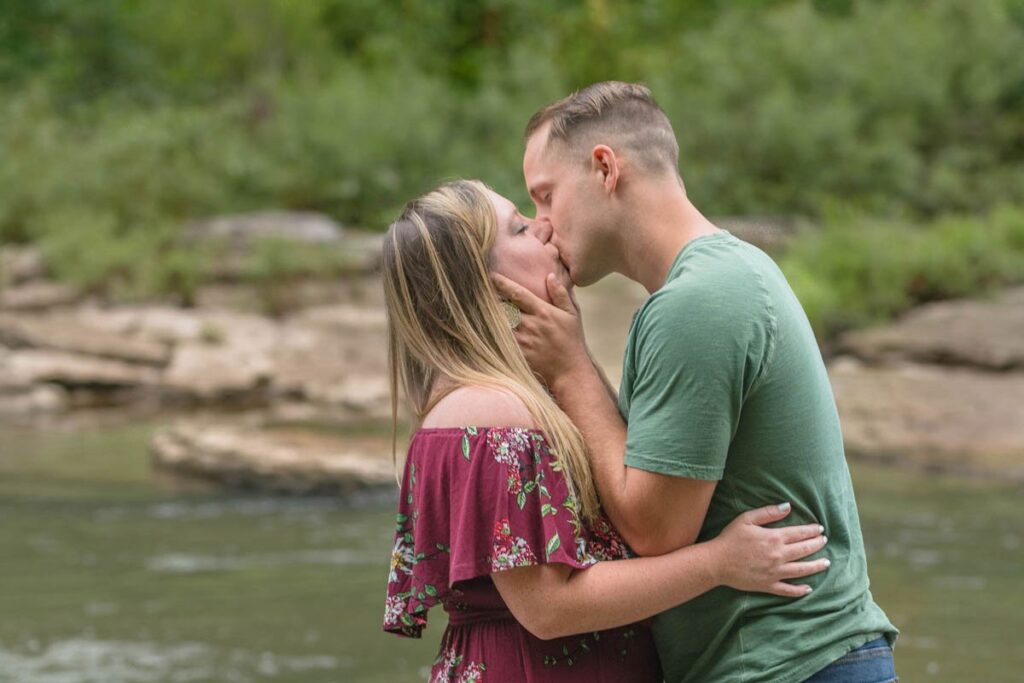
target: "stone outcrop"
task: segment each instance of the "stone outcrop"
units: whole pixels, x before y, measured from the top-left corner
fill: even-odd
[[[8,287],[0,290],[0,310],[15,311],[37,311],[74,304],[82,298],[82,294],[77,288],[64,284],[46,281],[38,281]]]
[[[236,249],[249,247],[258,240],[270,239],[301,243],[323,244],[336,243],[342,238],[342,227],[328,216],[313,212],[269,211],[220,216],[188,223],[183,232],[183,239],[189,243],[216,241],[224,242]]]
[[[16,285],[40,279],[45,275],[45,266],[41,251],[31,246],[5,246],[0,249],[0,287]]]
[[[186,344],[176,350],[172,361],[163,374],[163,387],[167,393],[198,403],[212,404],[234,402],[266,403],[268,399],[263,390],[268,386],[273,369],[267,350],[234,345],[220,345]]]
[[[151,457],[156,466],[176,473],[213,480],[235,487],[301,494],[342,494],[373,487],[392,487],[395,483],[394,465],[379,440],[322,435],[299,430],[263,429],[245,426],[184,421],[161,430],[154,435],[151,444]]]
[[[12,352],[0,346],[0,415],[22,415],[50,414],[64,412],[69,406],[69,399],[66,389],[58,384],[41,381],[37,382],[29,371],[12,369],[11,364]],[[18,360],[13,365],[18,367]]]
[[[352,272],[363,273],[375,270],[378,264],[382,240],[382,234],[344,229],[328,216],[312,212],[292,212],[271,211],[217,217],[192,222],[185,226],[182,237],[185,244],[205,248],[219,255],[208,267],[208,275],[219,281],[236,281],[244,278],[248,269],[250,257],[258,243],[269,240],[336,250],[342,263]]]
[[[166,364],[169,356],[169,348],[165,345],[131,337],[127,337],[101,330],[81,323],[66,314],[49,314],[37,316],[14,315],[0,313],[0,343],[10,348],[25,348],[46,349],[141,364],[158,366]]]
[[[73,387],[112,388],[150,386],[158,382],[160,375],[158,369],[125,362],[56,350],[39,349],[10,350],[4,355],[0,369],[4,375],[18,382],[29,384],[50,383]]]
[[[297,212],[267,212],[223,217],[190,223],[182,233],[185,244],[213,248],[221,257],[214,264],[214,281],[204,283],[194,295],[198,308],[184,308],[164,303],[111,305],[70,286],[49,281],[41,252],[33,247],[0,246],[0,418],[56,415],[78,409],[137,406],[149,411],[187,407],[252,409],[271,418],[336,424],[390,417],[389,391],[385,377],[384,317],[377,271],[383,235],[344,229],[326,215]],[[262,316],[266,293],[243,278],[255,245],[264,240],[284,241],[319,249],[338,250],[344,276],[330,278],[298,277],[284,285],[288,298],[276,317]]]
[[[913,463],[926,467],[1024,479],[1024,289],[1014,289],[988,300],[946,301],[923,306],[890,325],[846,334],[839,345],[845,354],[831,361],[829,368],[848,450],[854,454]]]
[[[390,414],[389,391],[386,380],[386,323],[382,309],[350,306],[311,308],[298,314],[283,332],[282,341],[274,351],[275,374],[271,381],[275,393],[305,400],[313,404],[372,419],[385,417]]]
[[[82,293],[74,286],[45,280],[46,268],[41,252],[37,248],[30,246],[9,246],[0,247],[0,311],[37,311],[59,306],[67,306],[82,299]]]
[[[347,230],[343,240],[343,246],[350,268],[357,272],[375,272],[379,270],[381,253],[384,235],[379,233],[364,231]]]
[[[253,407],[286,414],[298,412],[327,422],[385,418],[391,411],[385,378],[384,318],[379,305],[342,304],[308,309],[282,320],[224,309],[181,309],[160,305],[104,308],[92,305],[37,314],[0,312],[0,387],[5,387],[0,414],[63,411],[70,406],[109,405],[137,401],[143,394],[149,402],[168,406]],[[62,387],[68,401],[50,400],[53,387]],[[42,393],[35,389],[43,385],[52,387]]]
[[[841,358],[830,364],[830,375],[840,413],[847,451],[852,455],[914,464],[929,468],[968,473],[981,473],[1024,479],[1024,372],[997,373],[913,363],[893,363],[871,367],[853,358]]]
[[[367,273],[351,281],[317,283],[325,291],[303,299],[307,304],[285,317],[273,318],[222,305],[186,309],[163,304],[106,306],[91,301],[25,310],[0,309],[0,416],[50,414],[97,406],[244,408],[274,423],[331,424],[375,423],[391,417],[386,368],[386,326],[379,276]],[[1024,477],[1024,287],[984,300],[947,301],[924,306],[885,327],[852,332],[841,339],[829,367],[849,452],[855,456],[881,458],[933,468]],[[310,490],[321,473],[330,486],[341,487],[333,466],[361,472],[342,447],[275,431],[269,451],[245,436],[268,431],[206,426],[189,435],[187,425],[168,431],[153,442],[162,464],[224,481],[267,487],[280,475],[289,490]],[[623,345],[632,314],[647,296],[642,288],[621,278],[610,278],[578,293],[588,339],[594,356],[617,385]],[[38,284],[39,264],[28,256],[7,270],[7,292]],[[312,226],[303,239],[334,245],[332,234],[349,241],[351,232]],[[244,244],[262,229],[243,230],[208,227]],[[367,238],[367,264],[379,258],[380,236]],[[310,468],[299,469],[299,453],[310,454]],[[377,442],[365,452],[380,452]]]
[[[970,367],[994,371],[1024,369],[1024,288],[1007,291],[990,300],[962,300],[938,302],[920,307],[893,324],[878,328],[849,333],[841,341],[841,349],[846,353],[870,362],[897,360]]]

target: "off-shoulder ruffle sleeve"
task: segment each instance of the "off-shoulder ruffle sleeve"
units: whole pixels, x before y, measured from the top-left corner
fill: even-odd
[[[420,430],[411,443],[402,483],[386,605],[384,630],[418,638],[426,624],[428,608],[449,598],[452,584],[512,568],[555,562],[582,569],[604,559],[616,559],[630,556],[629,550],[603,517],[592,525],[581,523],[575,498],[569,495],[567,484],[541,430],[521,428],[472,428]]]

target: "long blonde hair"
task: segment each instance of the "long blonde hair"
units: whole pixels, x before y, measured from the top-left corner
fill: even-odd
[[[393,452],[397,455],[398,394],[401,387],[410,406],[416,426],[447,392],[431,397],[438,377],[452,378],[455,386],[479,385],[508,390],[521,399],[549,442],[584,519],[595,517],[599,504],[582,435],[534,375],[517,343],[490,278],[488,263],[498,226],[497,219],[483,182],[460,179],[443,185],[408,204],[401,215],[389,228],[383,246],[383,279],[388,323],[389,361],[393,425]]]

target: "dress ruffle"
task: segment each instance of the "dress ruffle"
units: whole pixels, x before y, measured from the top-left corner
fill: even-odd
[[[558,462],[541,430],[516,427],[486,428],[420,429],[410,446],[402,484],[388,587],[384,630],[420,638],[430,607],[459,598],[451,589],[455,583],[519,567],[558,563],[582,570],[601,560],[623,559],[633,554],[603,516],[590,525],[582,522],[577,501],[569,491]]]

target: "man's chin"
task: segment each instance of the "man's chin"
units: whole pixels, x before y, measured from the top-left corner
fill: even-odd
[[[567,266],[567,275],[577,288],[584,288],[593,285],[612,273],[614,271],[601,269],[583,269]]]
[[[570,278],[576,287],[587,287],[597,282],[602,277],[592,277],[593,274],[582,272],[570,273]]]

